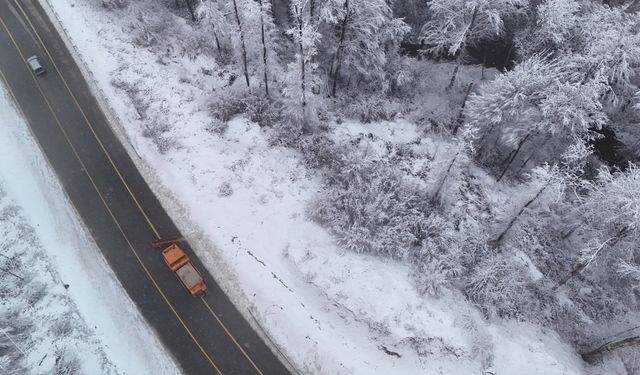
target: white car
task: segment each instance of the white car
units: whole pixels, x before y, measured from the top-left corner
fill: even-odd
[[[27,59],[28,66],[29,65],[30,66],[33,72],[37,75],[43,75],[46,71],[41,64],[37,56],[32,56]]]

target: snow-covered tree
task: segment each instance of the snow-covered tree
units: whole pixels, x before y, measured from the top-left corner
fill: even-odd
[[[543,34],[542,38],[549,40],[556,44],[562,44],[570,34],[577,22],[576,15],[580,8],[579,2],[573,0],[547,0],[537,8],[538,17],[536,27],[538,32]]]
[[[586,269],[595,264],[604,269],[604,275],[620,275],[633,278],[639,275],[637,271],[640,266],[640,251],[638,247],[640,240],[640,176],[640,168],[632,164],[627,171],[613,173],[607,168],[601,169],[596,181],[584,181],[582,187],[586,192],[585,196],[578,206],[579,224],[574,232],[582,241],[584,245],[580,250],[578,262],[566,276],[559,281],[561,286]]]
[[[529,26],[520,32],[518,38],[518,42],[520,49],[520,55],[527,56],[537,53],[551,53],[557,50],[567,49],[573,35],[577,32],[576,27],[580,24],[578,13],[580,9],[580,4],[575,0],[546,0],[537,6],[532,20]]]
[[[501,244],[504,239],[518,221],[520,221],[533,206],[539,203],[540,200],[547,192],[554,200],[561,195],[564,189],[565,181],[565,174],[556,166],[546,166],[536,168],[532,171],[526,190],[530,190],[528,194],[518,199],[513,211],[504,218],[505,224],[499,231],[494,241],[497,245]]]
[[[366,79],[379,82],[386,88],[385,81],[384,67],[387,61],[387,54],[396,52],[393,48],[410,29],[401,19],[395,18],[386,0],[328,0],[321,11],[320,19],[329,26],[325,30],[336,35],[325,36],[325,42],[329,44],[328,52],[331,57],[328,70],[331,95],[335,95],[339,80],[343,76],[353,78],[357,75]]]
[[[434,54],[443,56],[450,55],[456,55],[468,45],[475,45],[480,42],[498,38],[504,31],[505,18],[515,18],[523,12],[524,6],[529,2],[526,0],[434,0],[429,3],[432,18],[422,27],[421,36],[429,50]]]
[[[585,85],[571,81],[571,72],[557,62],[541,56],[536,56],[521,63],[511,71],[498,76],[495,80],[482,86],[477,94],[472,95],[466,109],[466,114],[480,130],[479,155],[482,159],[491,142],[512,150],[504,163],[501,176],[507,171],[527,142],[534,152],[548,146],[554,148],[551,158],[557,157],[564,152],[564,148],[570,144],[589,139],[593,136],[592,129],[599,129],[606,123],[607,118],[599,101],[600,86],[594,83]]]
[[[308,0],[292,0],[290,3],[290,12],[293,19],[293,23],[291,28],[287,30],[287,34],[291,36],[296,47],[295,61],[288,65],[287,74],[285,78],[284,97],[290,101],[291,105],[287,106],[287,110],[292,118],[302,121],[308,120],[313,115],[309,109],[309,99],[310,95],[314,95],[309,89],[310,85],[315,84],[317,64],[314,59],[318,52],[318,46],[321,36],[317,31],[316,27],[311,21],[308,12],[305,10],[308,6]]]
[[[640,19],[635,15],[626,13],[624,9],[604,6],[595,6],[593,10],[587,13],[581,18],[580,23],[589,26],[580,28],[582,40],[575,52],[567,56],[563,63],[572,66],[583,83],[593,80],[606,85],[602,95],[605,102],[615,106],[621,104],[628,100],[635,94],[637,87],[631,82],[631,78],[636,74],[636,70],[640,65]]]
[[[215,42],[215,45],[219,55],[222,53],[223,49],[226,49],[224,45],[232,28],[224,15],[223,10],[217,0],[201,0],[197,9],[197,16],[200,21],[211,34]]]
[[[262,82],[266,96],[269,96],[269,83],[275,79],[275,73],[279,71],[280,62],[276,52],[278,47],[277,29],[275,25],[271,8],[271,2],[266,0],[244,0],[243,8],[244,18],[244,23],[248,31],[246,41],[249,62],[258,67],[256,74],[262,75]]]

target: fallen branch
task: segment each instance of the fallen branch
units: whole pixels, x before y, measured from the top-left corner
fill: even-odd
[[[21,280],[24,280],[24,278],[6,269],[2,268],[0,268],[0,271],[2,271],[11,275]]]
[[[629,347],[636,346],[640,346],[640,336],[633,336],[623,339],[609,342],[593,350],[586,353],[581,354],[582,358],[586,361],[591,363],[600,358],[604,355],[614,350]]]

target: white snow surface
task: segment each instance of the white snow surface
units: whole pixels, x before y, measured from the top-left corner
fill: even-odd
[[[553,333],[527,324],[512,322],[487,322],[458,292],[448,292],[438,298],[419,295],[410,278],[410,269],[402,264],[341,250],[323,228],[309,220],[304,211],[321,186],[319,177],[305,168],[298,154],[289,149],[269,145],[263,129],[241,117],[230,120],[228,129],[221,137],[205,130],[211,121],[206,106],[217,90],[223,90],[221,79],[201,72],[215,66],[213,59],[201,55],[192,60],[171,50],[159,57],[150,49],[134,46],[131,24],[137,8],[155,8],[156,14],[166,12],[164,5],[146,1],[132,2],[126,10],[107,11],[93,3],[70,0],[55,0],[50,3],[74,48],[106,110],[111,113],[117,133],[161,201],[212,274],[252,324],[257,324],[301,373],[334,374],[477,374],[487,370],[499,374],[584,374],[580,357]],[[418,136],[415,126],[405,121],[372,125],[346,122],[334,136],[347,137],[369,132],[389,141],[406,142]],[[125,91],[114,87],[113,82],[135,85],[149,106],[140,114]],[[168,126],[162,136],[171,147],[161,152],[144,130],[162,123]],[[174,27],[189,27],[180,19]],[[227,182],[233,192],[221,188]]]
[[[24,313],[35,327],[32,339],[26,342],[15,336],[16,345],[27,355],[22,360],[23,366],[33,374],[54,374],[55,360],[58,350],[80,359],[76,374],[176,374],[180,372],[124,291],[67,199],[60,184],[34,140],[25,122],[4,87],[0,85],[0,188],[5,201],[19,210],[15,219],[21,224],[11,226],[9,222],[0,222],[4,229],[13,231],[5,234],[4,239],[17,238],[10,248],[3,249],[3,255],[12,255],[13,247],[27,247],[20,272],[37,275],[16,298],[8,303],[23,304],[21,298],[30,300],[23,305]],[[42,288],[44,295],[40,301],[34,304],[32,299],[34,287]],[[11,325],[5,329],[11,332]]]

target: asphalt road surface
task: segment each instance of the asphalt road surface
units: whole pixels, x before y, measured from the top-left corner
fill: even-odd
[[[201,272],[209,288],[209,294],[203,297],[191,297],[163,261],[158,251],[150,247],[150,242],[158,239],[180,237],[180,233],[160,204],[113,133],[76,64],[37,0],[0,0],[0,69],[1,77],[24,115],[43,152],[59,178],[68,196],[126,291],[184,372],[190,374],[285,374],[289,372],[255,332],[229,300],[186,243],[181,244],[197,269]],[[47,72],[44,76],[33,75],[25,60],[36,54]]]

